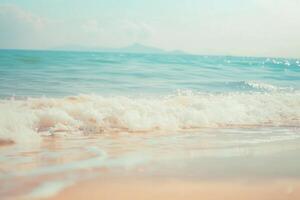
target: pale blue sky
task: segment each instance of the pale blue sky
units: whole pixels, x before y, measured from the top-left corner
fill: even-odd
[[[300,0],[250,0],[244,1],[236,0],[114,0],[0,0],[0,48],[49,48],[68,45],[75,45],[99,47],[122,47],[136,42],[169,50],[174,49],[184,50],[192,53],[261,56],[277,56],[300,57],[300,4]]]

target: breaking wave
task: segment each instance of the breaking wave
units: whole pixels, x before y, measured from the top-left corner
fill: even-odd
[[[73,96],[62,98],[29,98],[25,100],[17,100],[13,99],[0,101],[0,139],[9,139],[22,142],[34,138],[39,138],[39,135],[48,134],[67,133],[88,133],[131,132],[176,131],[206,127],[217,128],[217,127],[238,126],[238,127],[267,125],[274,126],[296,126],[300,124],[300,94],[299,92],[241,93],[211,94],[205,93],[196,93],[185,91],[174,95],[155,97],[137,97],[115,96],[111,97],[95,95],[85,95]]]

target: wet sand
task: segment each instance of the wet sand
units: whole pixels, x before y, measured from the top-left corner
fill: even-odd
[[[87,198],[90,200],[114,200],[118,199],[127,200],[139,199],[148,200],[187,200],[185,199],[194,200],[218,200],[222,199],[239,200],[252,200],[256,199],[267,200],[296,200],[300,199],[300,180],[281,180],[259,181],[254,181],[248,182],[236,180],[222,180],[218,181],[214,180],[208,181],[168,180],[146,179],[139,179],[133,180],[130,178],[127,179],[119,180],[110,180],[96,179],[96,180],[79,183],[63,191],[59,194],[47,200],[60,200],[69,199],[78,200]]]
[[[15,142],[11,140],[7,139],[0,139],[0,147],[3,146],[5,146],[15,144]]]
[[[149,199],[164,200],[194,199],[215,200],[225,199],[234,200],[275,200],[300,199],[300,142],[299,129],[284,128],[258,129],[207,129],[201,132],[160,134],[137,134],[130,133],[86,136],[80,135],[45,136],[40,143],[27,145],[19,143],[1,146],[0,161],[0,199],[15,200],[27,200],[44,199],[48,200],[81,199],[96,200],[100,199],[115,200]]]

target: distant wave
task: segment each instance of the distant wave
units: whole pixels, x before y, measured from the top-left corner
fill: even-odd
[[[248,91],[267,92],[276,92],[283,91],[290,92],[295,90],[295,89],[291,87],[287,87],[277,86],[259,81],[254,81],[244,81],[228,82],[225,84],[232,88],[235,88],[244,90]]]
[[[261,93],[250,92],[246,93],[210,94],[202,93],[194,93],[186,91],[177,94],[163,97],[135,98],[123,96],[110,97],[94,95],[82,95],[63,98],[32,98],[25,100],[0,100],[0,138],[5,139],[9,139],[20,142],[37,138],[42,134],[73,133],[89,133],[118,132],[122,131],[131,132],[176,131],[205,127],[250,126],[268,125],[299,126],[300,122],[300,92],[283,92]]]
[[[254,88],[252,89],[256,89],[260,90],[273,92],[276,91],[290,91],[294,89],[290,87],[280,87],[265,83],[256,81],[244,81],[243,83],[248,86]]]

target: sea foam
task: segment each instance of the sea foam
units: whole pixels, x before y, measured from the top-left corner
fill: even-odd
[[[300,122],[300,92],[294,92],[248,93],[235,93],[217,94],[185,92],[179,92],[178,94],[166,96],[154,97],[138,97],[116,96],[110,97],[95,95],[81,95],[62,98],[29,98],[25,100],[0,100],[0,139],[10,139],[17,142],[30,141],[44,134],[49,135],[61,133],[81,133],[85,134],[119,132],[142,132],[165,131],[177,131],[207,127],[215,128],[222,127],[235,126],[239,127],[268,125],[273,126],[299,126]]]

